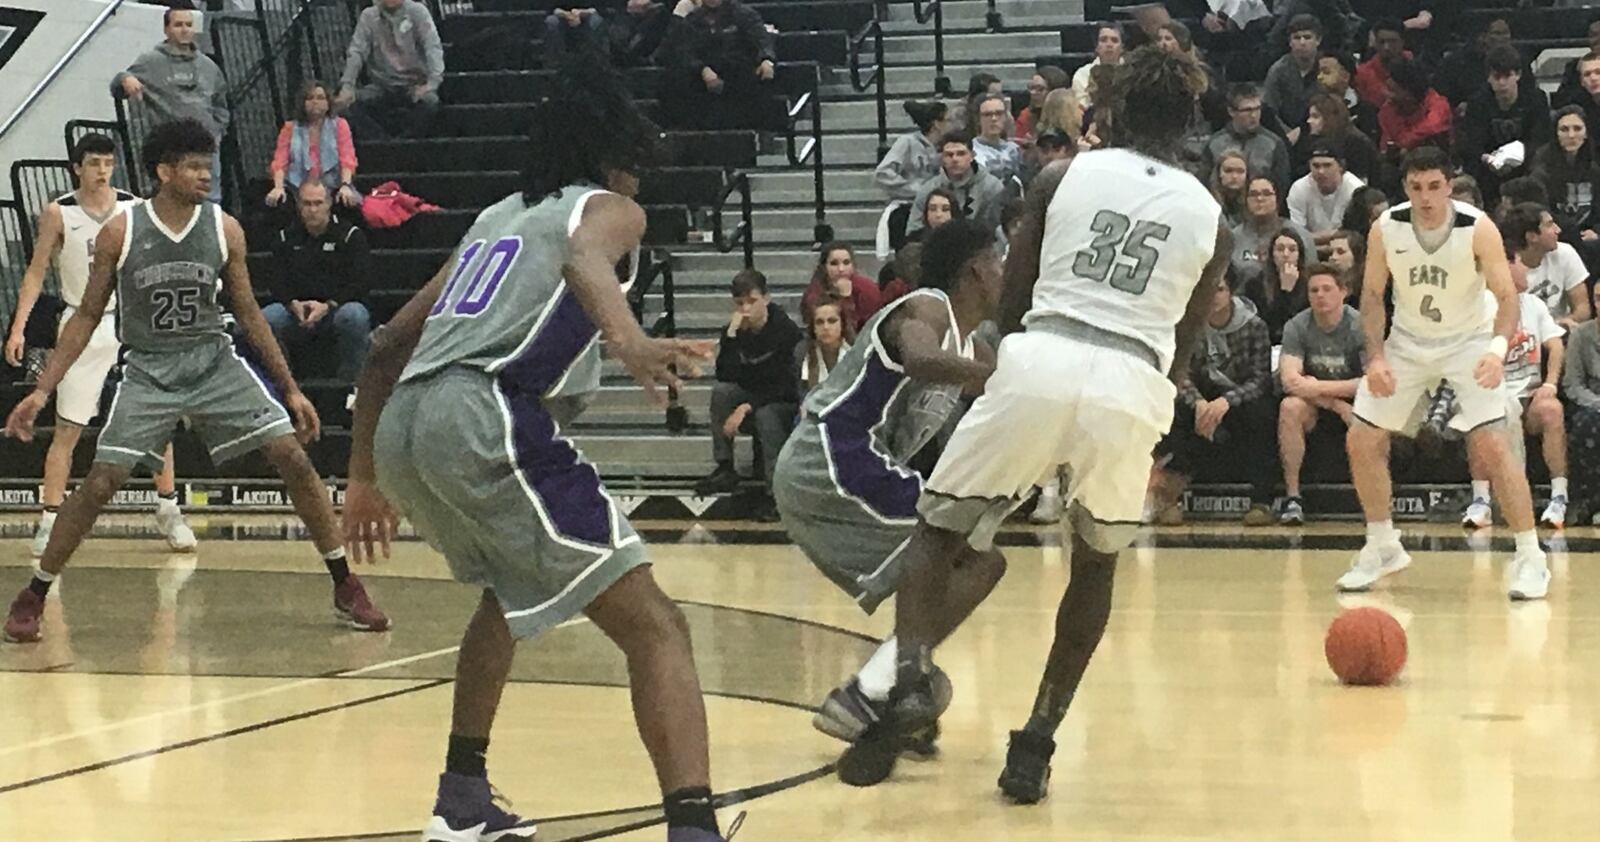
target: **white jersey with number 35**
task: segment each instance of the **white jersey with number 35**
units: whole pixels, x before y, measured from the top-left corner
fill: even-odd
[[[1175,345],[1174,331],[1215,248],[1221,208],[1201,182],[1186,171],[1126,149],[1108,149],[1080,153],[1072,162],[1047,211],[1039,275],[1024,324],[1042,315],[1059,315],[1134,339],[1149,347],[1159,359],[1163,371],[1170,367]]]
[[[1441,245],[1432,251],[1426,249],[1413,224],[1413,209],[1409,202],[1386,210],[1378,219],[1393,287],[1394,327],[1407,335],[1423,338],[1459,337],[1491,332],[1496,312],[1495,298],[1485,294],[1486,284],[1474,252],[1474,229],[1483,213],[1467,203],[1455,202],[1451,229]]]

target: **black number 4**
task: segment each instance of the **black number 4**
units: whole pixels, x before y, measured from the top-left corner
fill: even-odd
[[[172,331],[192,327],[198,319],[198,303],[201,291],[193,286],[177,289],[158,289],[152,292],[151,299],[156,308],[151,320],[152,327],[158,331]]]
[[[1109,210],[1097,212],[1089,228],[1097,235],[1088,248],[1077,253],[1072,270],[1080,276],[1102,283],[1109,282],[1113,288],[1136,295],[1144,293],[1161,254],[1150,242],[1165,242],[1172,232],[1170,226],[1147,221],[1131,222],[1125,215]],[[1133,261],[1132,266],[1118,261],[1119,246],[1122,255]]]

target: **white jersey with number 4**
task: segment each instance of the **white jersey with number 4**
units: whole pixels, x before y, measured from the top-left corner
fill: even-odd
[[[1155,352],[1163,371],[1170,367],[1174,351],[1176,323],[1183,317],[1200,276],[1214,253],[1221,207],[1197,178],[1189,172],[1126,149],[1088,151],[1076,156],[1048,208],[1038,278],[1025,324],[1041,316],[1059,315],[1135,339]]]
[[[63,228],[62,233],[63,239],[58,265],[62,297],[67,304],[75,308],[81,305],[92,265],[96,238],[103,225],[118,214],[143,201],[130,193],[116,189],[116,203],[106,215],[97,217],[81,206],[76,193],[67,193],[54,201],[61,209]],[[107,308],[108,312],[116,306],[114,296]]]
[[[1409,202],[1383,212],[1377,223],[1382,235],[1393,288],[1394,327],[1410,336],[1430,339],[1482,334],[1492,331],[1496,311],[1495,298],[1485,294],[1486,284],[1473,249],[1474,229],[1483,213],[1467,203],[1455,202],[1449,233],[1435,250],[1426,249],[1413,224],[1413,210]]]

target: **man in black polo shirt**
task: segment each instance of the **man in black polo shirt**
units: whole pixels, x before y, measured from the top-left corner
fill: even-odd
[[[352,383],[360,371],[369,346],[370,314],[363,300],[368,288],[369,248],[364,232],[350,224],[332,219],[330,202],[325,187],[314,178],[303,184],[299,192],[298,223],[280,232],[273,245],[277,278],[271,286],[272,302],[262,310],[286,356],[292,357],[290,349],[329,329],[335,333],[337,348],[337,377]]]

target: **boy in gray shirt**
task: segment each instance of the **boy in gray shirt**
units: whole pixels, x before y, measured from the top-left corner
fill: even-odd
[[[336,104],[340,109],[352,106],[348,117],[357,138],[424,137],[439,107],[438,91],[445,71],[442,43],[434,22],[426,7],[416,0],[381,0],[362,11],[349,47]],[[355,83],[364,68],[369,83],[357,89]]]
[[[1286,494],[1279,521],[1290,526],[1304,523],[1304,512],[1300,492],[1300,474],[1306,450],[1306,436],[1321,423],[1348,424],[1352,415],[1353,400],[1364,368],[1364,340],[1358,311],[1344,303],[1346,290],[1339,272],[1330,265],[1319,263],[1306,268],[1309,307],[1285,324],[1279,367],[1280,381],[1284,392],[1279,415],[1279,444]]]
[[[181,9],[168,9],[164,15],[165,40],[141,56],[123,72],[117,74],[110,83],[113,98],[126,98],[143,106],[141,116],[147,127],[188,119],[198,120],[212,136],[219,147],[229,125],[230,115],[227,99],[227,81],[218,65],[196,49],[194,12]],[[222,177],[219,158],[214,157],[212,167],[213,177],[210,200],[220,201]]]

